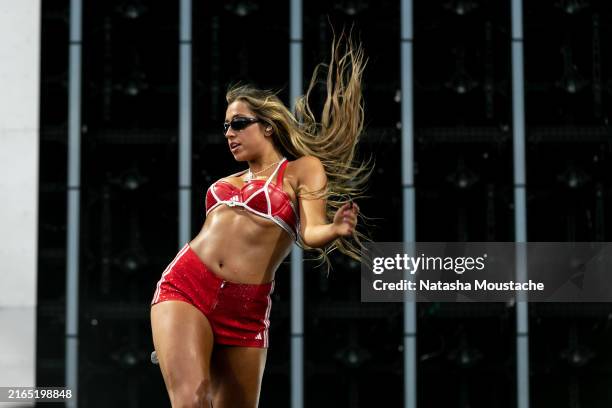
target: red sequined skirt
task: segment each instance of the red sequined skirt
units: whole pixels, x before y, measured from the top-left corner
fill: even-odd
[[[208,319],[213,329],[214,342],[218,344],[267,348],[269,341],[268,334],[270,323],[269,318],[272,302],[270,296],[274,289],[274,281],[263,284],[246,284],[227,281],[213,273],[199,258],[187,243],[163,272],[157,286],[150,306],[166,300],[180,300],[191,304],[201,311]]]

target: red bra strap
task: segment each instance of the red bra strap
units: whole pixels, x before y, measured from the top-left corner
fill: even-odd
[[[281,166],[277,174],[277,176],[276,185],[280,186],[282,189],[282,182],[285,169],[288,163],[287,159]]]

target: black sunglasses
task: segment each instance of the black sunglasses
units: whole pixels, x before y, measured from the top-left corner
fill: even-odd
[[[240,117],[236,117],[229,122],[225,122],[223,125],[224,130],[223,134],[226,135],[230,127],[235,131],[239,131],[244,129],[253,123],[262,122],[260,119],[256,118]]]

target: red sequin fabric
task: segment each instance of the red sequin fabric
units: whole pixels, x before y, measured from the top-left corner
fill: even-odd
[[[227,281],[213,273],[199,258],[187,243],[178,253],[162,274],[151,302],[151,306],[167,300],[178,300],[192,304],[208,318],[213,330],[215,344],[268,348],[269,342],[269,318],[272,302],[270,296],[274,289],[274,281],[263,284],[246,284]]]

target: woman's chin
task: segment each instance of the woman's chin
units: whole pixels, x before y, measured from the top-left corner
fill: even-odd
[[[243,152],[239,151],[235,152],[231,152],[231,153],[236,161],[241,162],[249,160],[245,157],[245,156]]]

